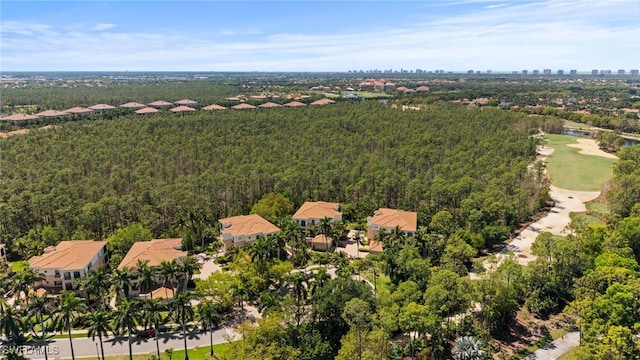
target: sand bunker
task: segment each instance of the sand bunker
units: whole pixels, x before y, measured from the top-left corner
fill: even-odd
[[[598,147],[596,140],[592,139],[578,138],[576,143],[572,144],[568,144],[567,146],[580,149],[579,154],[598,156],[609,158],[617,159],[617,156],[613,154],[605,152]]]

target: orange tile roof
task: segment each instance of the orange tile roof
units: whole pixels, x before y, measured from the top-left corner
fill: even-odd
[[[318,100],[311,103],[310,105],[326,105],[335,103],[336,102],[332,100],[327,98],[323,98],[323,99]]]
[[[415,232],[417,229],[417,212],[409,212],[401,210],[385,208],[380,208],[374,212],[374,216],[367,219],[373,224],[387,228],[394,228],[398,226],[404,231],[408,231]]]
[[[271,108],[282,107],[282,105],[272,102],[269,102],[262,104],[257,107],[264,108]]]
[[[191,107],[185,106],[177,106],[177,107],[170,109],[170,111],[175,112],[188,112],[195,111],[197,110]]]
[[[166,101],[160,100],[147,104],[150,106],[173,106],[173,103],[168,102]]]
[[[292,107],[305,106],[307,105],[301,102],[295,101],[290,102],[283,105],[286,107]]]
[[[92,258],[95,257],[106,244],[106,241],[80,240],[69,240],[60,242],[57,246],[46,248],[44,254],[39,256],[35,256],[29,259],[29,264],[32,269],[47,269],[76,270],[85,269],[90,263]]]
[[[214,104],[201,108],[204,110],[226,110],[227,108],[223,106],[215,104]]]
[[[232,106],[233,109],[241,110],[244,109],[256,109],[256,107],[252,105],[244,103],[243,103],[236,105]]]
[[[64,110],[64,112],[69,113],[75,114],[79,114],[92,112],[95,110],[88,108],[78,107],[74,107],[69,109]]]
[[[68,115],[68,113],[60,111],[54,110],[48,110],[35,114],[36,116],[49,117],[63,116]]]
[[[151,297],[154,299],[163,299],[167,298],[168,299],[172,299],[174,296],[175,290],[174,288],[160,287],[151,292]]]
[[[150,114],[159,112],[159,110],[154,108],[148,107],[141,109],[135,111],[136,114]]]
[[[171,239],[156,239],[149,241],[135,242],[118,266],[118,269],[126,268],[131,269],[136,267],[138,260],[148,260],[148,266],[159,266],[162,261],[169,261],[180,258],[186,257],[188,253],[181,250],[182,239],[178,238]]]
[[[222,226],[221,233],[224,234],[229,234],[235,237],[244,236],[275,233],[280,231],[280,229],[257,214],[253,214],[249,215],[243,215],[220,219],[219,221]]]
[[[197,105],[197,102],[193,100],[188,99],[184,99],[182,100],[181,100],[174,102],[174,104],[179,105]]]
[[[90,106],[89,109],[96,110],[107,110],[114,109],[117,107],[106,104],[95,104],[97,105]]]
[[[144,108],[146,105],[136,102],[130,102],[120,105],[120,107],[127,108]]]
[[[13,121],[28,120],[37,119],[40,117],[35,115],[25,114],[17,113],[19,114],[14,114],[4,117],[0,118],[0,120],[5,121]]]
[[[293,216],[294,219],[321,219],[326,216],[332,219],[338,215],[342,215],[342,213],[338,211],[339,205],[338,203],[327,202],[323,202],[305,202],[296,212]]]

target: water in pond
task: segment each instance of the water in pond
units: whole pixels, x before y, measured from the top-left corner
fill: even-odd
[[[592,137],[592,133],[584,131],[566,129],[561,133],[568,135],[576,136],[581,137]],[[622,147],[631,146],[639,145],[640,141],[632,139],[623,138],[623,142]]]

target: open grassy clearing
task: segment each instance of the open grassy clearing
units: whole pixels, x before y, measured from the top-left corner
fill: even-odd
[[[28,268],[28,261],[24,260],[23,261],[19,261],[11,262],[9,263],[11,267],[14,272],[21,272],[26,269]]]
[[[557,360],[569,360],[574,359],[576,353],[578,349],[578,347],[576,347],[558,357]]]
[[[590,202],[586,204],[587,211],[591,213],[604,215],[608,215],[610,212],[609,207],[607,204],[592,202]]]
[[[561,135],[549,134],[545,136],[546,140],[546,145],[556,150],[549,157],[547,161],[547,168],[553,184],[558,187],[569,190],[584,191],[600,191],[604,183],[613,177],[612,168],[616,160],[599,156],[585,155],[579,154],[579,149],[566,146],[576,142],[576,137],[567,135]]]
[[[601,225],[605,223],[598,218],[598,217],[590,215],[584,214],[571,213],[570,216],[572,223],[582,220],[585,224],[592,225]]]

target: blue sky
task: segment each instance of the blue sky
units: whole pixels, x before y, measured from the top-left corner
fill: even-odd
[[[511,1],[475,0],[425,1],[233,1],[4,1],[0,2],[0,70],[5,71],[334,71],[381,69],[443,69],[449,71],[484,70],[505,71],[543,68],[587,71],[593,69],[640,69],[640,0]]]

